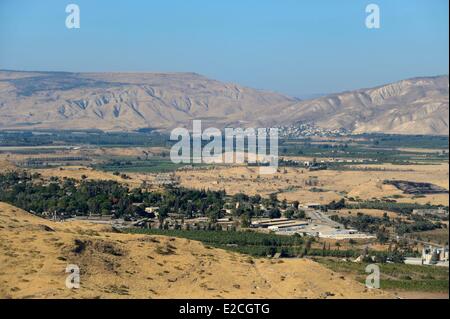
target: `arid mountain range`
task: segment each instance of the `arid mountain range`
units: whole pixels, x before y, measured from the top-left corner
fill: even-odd
[[[260,127],[283,126],[298,123],[310,123],[331,129],[344,128],[355,133],[370,132],[409,134],[428,134],[449,135],[449,77],[445,76],[413,78],[374,88],[350,91],[309,100],[301,100],[276,93],[257,90],[230,83],[222,83],[194,73],[88,73],[0,71],[0,129],[100,129],[106,131],[131,131],[144,128],[167,130],[178,126],[191,127],[193,119],[203,119],[204,125],[220,127]]]

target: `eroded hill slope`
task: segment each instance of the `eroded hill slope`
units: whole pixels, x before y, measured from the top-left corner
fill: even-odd
[[[0,129],[98,129],[106,131],[131,131],[144,128],[152,128],[166,131],[179,126],[192,128],[192,119],[202,120],[205,128],[209,126],[220,127],[269,127],[311,122],[317,126],[329,129],[343,128],[354,133],[374,132],[407,134],[428,134],[447,135],[449,131],[448,115],[449,111],[448,86],[448,76],[424,77],[408,79],[373,88],[354,90],[303,101],[272,92],[257,90],[231,83],[224,83],[193,73],[79,73],[57,72],[21,72],[0,70]]]
[[[378,298],[390,296],[380,291],[369,291],[362,285],[329,270],[316,263],[306,259],[286,260],[252,259],[247,256],[207,247],[201,243],[177,238],[113,233],[108,227],[77,222],[56,223],[36,217],[8,204],[0,203],[0,298],[326,298]],[[68,289],[65,285],[66,276],[65,269],[68,264],[78,264],[81,272],[81,289]]]

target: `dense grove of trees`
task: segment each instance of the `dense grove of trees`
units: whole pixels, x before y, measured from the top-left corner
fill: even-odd
[[[187,217],[192,217],[194,213],[203,215],[216,214],[218,218],[224,202],[225,192],[202,191],[183,189],[169,189],[164,193],[144,192],[139,189],[129,189],[114,181],[89,180],[85,179],[79,182],[72,179],[60,180],[54,177],[48,182],[42,182],[37,174],[33,176],[26,173],[12,172],[0,176],[0,200],[11,203],[21,208],[36,214],[41,214],[45,212],[68,215],[107,214],[113,213],[116,217],[127,217],[142,215],[146,206],[160,206],[160,215],[163,220],[170,212],[183,214]]]
[[[352,209],[373,209],[389,211],[394,212],[405,215],[410,215],[414,209],[435,209],[443,206],[439,206],[428,204],[425,205],[416,203],[399,203],[394,200],[387,200],[383,201],[379,200],[367,201],[361,201],[354,203],[349,203],[344,199],[337,201],[333,201],[328,204],[323,206],[322,210],[326,211],[329,210]],[[445,208],[448,210],[448,207]]]
[[[288,207],[287,201],[279,201],[274,194],[264,200],[260,195],[250,196],[243,194],[237,194],[231,197],[227,196],[225,191],[209,191],[167,187],[163,192],[146,192],[138,188],[130,189],[114,181],[89,180],[85,178],[81,180],[52,178],[48,181],[43,181],[38,174],[33,175],[23,172],[10,172],[0,176],[0,201],[8,202],[23,209],[39,215],[46,213],[64,216],[95,214],[109,215],[113,214],[117,217],[129,218],[136,216],[143,215],[145,207],[159,207],[159,216],[162,221],[172,213],[178,214],[187,218],[206,216],[213,222],[224,216],[225,212],[224,208],[229,209],[234,216],[240,218],[244,226],[248,226],[253,216],[281,217],[281,209],[285,210],[285,215],[289,217],[299,217],[304,216],[304,212],[298,210],[298,202]]]
[[[386,228],[392,228],[399,236],[408,233],[431,230],[444,227],[445,225],[439,222],[433,222],[421,216],[411,214],[414,209],[428,209],[438,207],[431,205],[424,205],[412,203],[401,203],[382,201],[364,201],[354,204],[347,203],[344,198],[338,201],[333,201],[321,208],[324,210],[361,209],[375,209],[395,212],[407,216],[410,222],[398,218],[394,219],[389,218],[386,213],[383,217],[376,217],[358,213],[357,216],[341,217],[335,215],[330,217],[334,220],[344,225],[348,228],[354,228],[360,231],[376,234],[379,242],[386,242],[389,237],[389,233]]]
[[[129,216],[138,213],[139,207],[132,205],[133,201],[128,189],[113,181],[94,181],[84,180],[79,183],[72,179],[67,179],[61,180],[54,178],[47,182],[42,182],[37,174],[33,175],[21,172],[12,172],[0,176],[0,200],[10,203],[23,209],[39,215],[46,213],[64,215],[108,214],[114,213],[117,216]]]
[[[391,227],[394,229],[397,234],[401,235],[413,232],[430,230],[443,227],[441,223],[433,223],[419,216],[414,217],[414,221],[410,223],[407,222],[398,218],[394,219],[389,218],[386,214],[381,218],[358,213],[357,216],[345,217],[340,217],[336,215],[331,216],[331,219],[344,225],[349,228],[354,228],[360,231],[376,234],[379,241],[383,242],[388,239],[386,228]]]

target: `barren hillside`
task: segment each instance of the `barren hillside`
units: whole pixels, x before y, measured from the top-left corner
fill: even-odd
[[[312,261],[304,259],[286,260],[253,259],[246,256],[206,247],[202,243],[176,238],[112,233],[107,226],[96,226],[79,222],[56,223],[36,217],[9,205],[0,202],[0,298],[327,298],[385,298],[391,296],[380,291],[367,291],[364,286],[329,270]],[[65,269],[68,264],[79,265],[81,273],[81,289],[68,289],[65,285],[66,274]]]
[[[168,129],[179,126],[192,126],[191,119],[202,119],[204,122],[222,126],[229,125],[242,125],[257,123],[260,115],[275,111],[279,105],[290,104],[297,100],[279,94],[254,90],[234,84],[215,81],[194,73],[173,73],[169,74],[155,73],[28,73],[0,71],[0,128],[25,128],[90,129],[125,131],[147,128]]]
[[[279,118],[286,122],[293,121],[314,122],[318,126],[333,129],[344,128],[355,133],[371,133],[375,132],[401,134],[416,134],[449,135],[449,84],[448,76],[439,76],[437,77],[426,77],[409,79],[369,89],[364,89],[331,95],[312,100],[298,102],[284,109]]]
[[[230,83],[222,83],[194,73],[88,73],[0,71],[0,129],[99,129],[107,131],[130,131],[145,128],[168,130],[177,126],[192,127],[192,119],[202,119],[205,125],[219,127],[269,127],[304,122],[331,129],[344,128],[355,133],[374,132],[409,134],[430,134],[445,135],[449,133],[449,91],[448,76],[414,78],[370,89],[363,89],[302,101],[279,94],[257,90]]]

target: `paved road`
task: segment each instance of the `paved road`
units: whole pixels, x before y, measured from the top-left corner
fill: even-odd
[[[344,229],[344,225],[341,224],[334,221],[330,219],[327,215],[320,211],[307,211],[306,213],[308,217],[309,218],[315,223],[329,225],[327,226],[334,227],[338,227]]]

